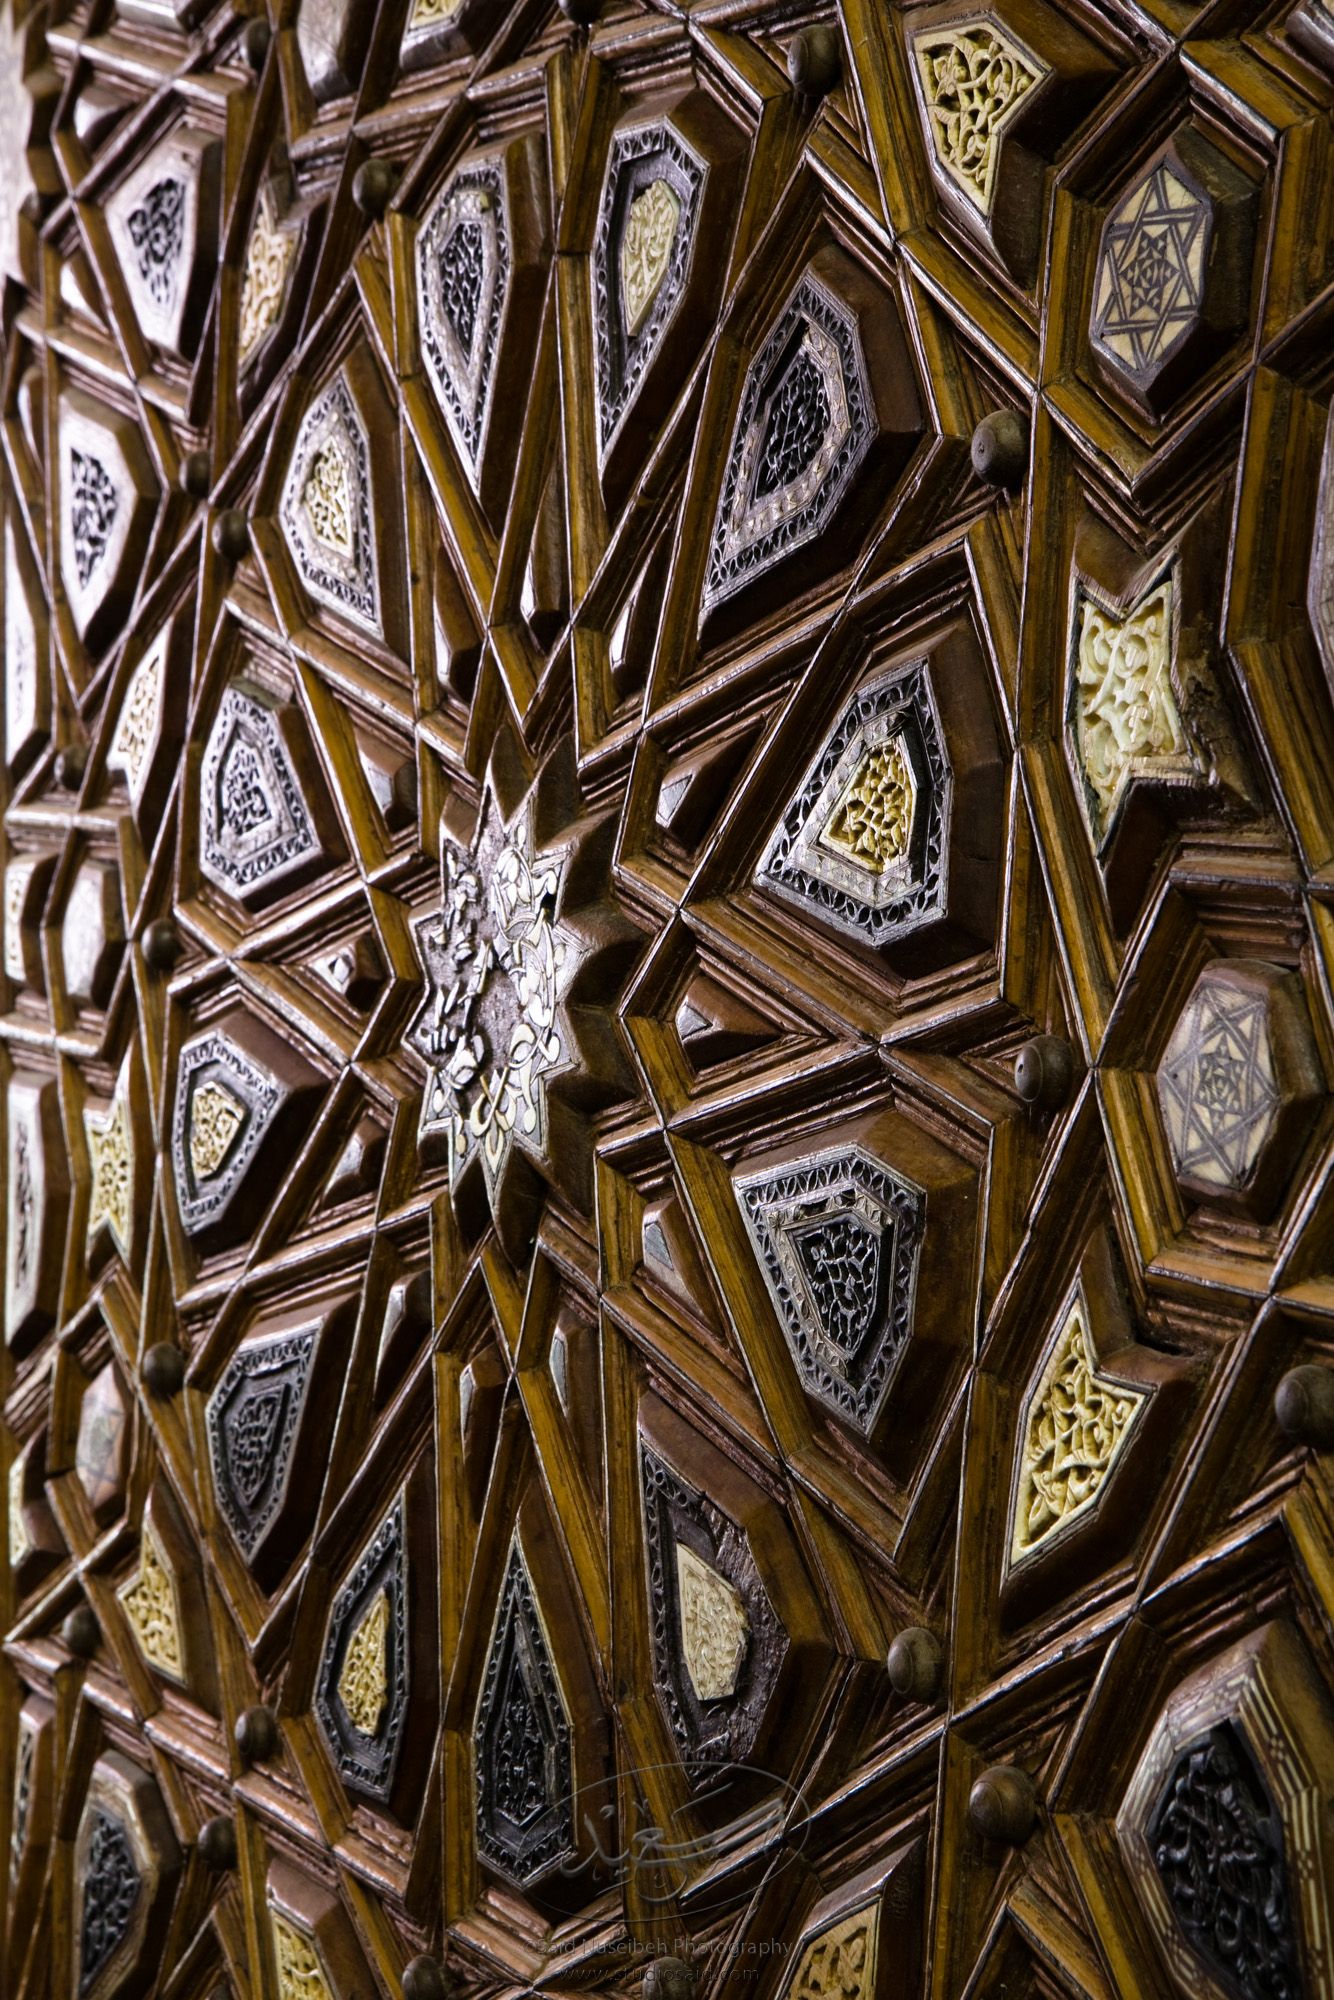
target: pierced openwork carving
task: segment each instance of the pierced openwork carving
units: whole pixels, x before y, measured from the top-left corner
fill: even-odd
[[[869,683],[855,693],[809,767],[763,854],[754,879],[842,930],[875,946],[908,934],[939,917],[945,907],[953,778],[928,665],[920,660]]]
[[[1239,1201],[1261,1216],[1295,1163],[1294,1154],[1324,1085],[1300,978],[1261,961],[1216,960],[1202,971],[1169,1040],[1157,1073],[1158,1098],[1176,1173],[1183,1186],[1206,1200]]]
[[[376,633],[381,633],[380,583],[372,527],[370,447],[365,425],[345,376],[340,373],[311,405],[301,423],[284,487],[280,510],[282,525],[298,571],[312,597]]]
[[[182,357],[192,354],[200,330],[200,302],[215,273],[221,157],[221,143],[202,132],[179,126],[105,199],[106,219],[139,327],[146,339]]]
[[[688,1757],[726,1763],[746,1758],[755,1743],[785,1652],[785,1636],[755,1564],[745,1532],[640,1437],[640,1452],[655,1679],[679,1745]]]
[[[101,1229],[106,1228],[123,1260],[130,1257],[134,1226],[135,1182],[134,1136],[129,1097],[128,1062],[121,1070],[111,1104],[102,1115],[85,1108],[84,1124],[91,1176],[87,1237],[90,1247]]]
[[[94,573],[104,561],[119,510],[119,498],[116,487],[103,465],[92,453],[73,448],[70,454],[71,491],[69,504],[74,565],[80,588],[86,590]]]
[[[110,2000],[111,1995],[133,1989],[144,1971],[154,1923],[172,1890],[180,1867],[180,1852],[154,1779],[117,1752],[106,1752],[93,1767],[74,1845],[73,1906],[74,1992],[83,2000]]]
[[[239,681],[225,690],[204,749],[200,779],[200,871],[217,886],[249,903],[279,894],[295,884],[321,856],[321,841],[283,729],[280,708],[257,687]]]
[[[775,1172],[763,1172],[737,1180],[736,1194],[784,1334],[806,1389],[864,1433],[874,1429],[912,1329],[925,1202],[923,1191],[859,1147],[817,1154]]]
[[[316,1694],[316,1712],[339,1773],[348,1786],[378,1800],[388,1799],[402,1745],[409,1695],[407,1556],[404,1540],[403,1505],[401,1498],[387,1515],[346,1581],[335,1596],[328,1623]]]
[[[491,1639],[475,1725],[478,1850],[483,1859],[520,1884],[531,1882],[574,1851],[571,1734],[569,1716],[518,1539],[511,1546]]]
[[[117,1592],[141,1655],[149,1666],[182,1685],[186,1677],[181,1611],[175,1582],[165,1550],[149,1516],[145,1515],[141,1528],[140,1557],[137,1572]]]
[[[299,1930],[277,1911],[270,1909],[270,1917],[280,2000],[334,2000],[333,1992],[313,1937]]]
[[[728,599],[774,563],[811,541],[824,528],[866,454],[872,438],[871,401],[856,316],[810,268],[789,299],[749,369],[733,434],[715,523],[703,596],[704,612]]]
[[[879,1925],[879,1903],[874,1902],[837,1919],[806,1941],[784,1991],[784,2000],[867,2000],[875,1992]]]
[[[592,899],[576,908],[566,886],[576,880],[587,895],[590,865],[600,833],[596,823],[577,819],[578,801],[570,778],[568,831],[539,847],[536,834],[538,790],[566,782],[569,739],[508,818],[489,784],[474,840],[466,847],[445,832],[441,846],[442,909],[414,927],[428,990],[406,1038],[428,1067],[419,1131],[427,1156],[444,1155],[456,1197],[478,1208],[477,1194],[516,1246],[531,1232],[536,1197],[532,1177],[558,1173],[563,1192],[579,1194],[577,1138],[569,1113],[600,1090],[605,1100],[620,1075],[609,1070],[608,1043],[592,1034],[582,1042],[580,1021],[566,1010],[575,979],[591,994],[590,966],[599,955],[610,973],[631,934]],[[551,1146],[560,1127],[563,1153],[557,1170]]]
[[[182,1049],[172,1125],[172,1152],[181,1220],[188,1234],[195,1235],[209,1228],[230,1206],[268,1128],[280,1106],[283,1094],[276,1076],[222,1031],[212,1031],[192,1040]]]
[[[618,133],[612,146],[604,182],[593,256],[600,444],[605,453],[680,302],[696,227],[704,176],[703,163],[668,125],[660,122]]]
[[[983,15],[955,26],[923,30],[911,38],[916,75],[935,167],[984,218],[990,215],[994,204],[1001,139],[1027,94],[1048,72],[1046,64],[1007,33],[994,16]]]
[[[455,440],[475,484],[489,415],[497,349],[511,268],[510,236],[504,174],[499,161],[487,160],[461,169],[447,182],[428,213],[417,243],[418,326],[424,360]]]
[[[298,232],[280,226],[276,200],[269,182],[262,186],[256,203],[246,247],[238,330],[238,360],[243,371],[251,364],[282,316],[298,245]]]
[[[1082,1289],[1078,1287],[1066,1306],[1023,1411],[1011,1525],[1011,1562],[1021,1562],[1094,1507],[1102,1486],[1120,1458],[1147,1399],[1147,1394],[1100,1371],[1090,1338]]]
[[[246,1343],[235,1354],[209,1400],[206,1419],[215,1488],[221,1510],[247,1559],[252,1556],[283,1501],[291,1466],[292,1454],[307,1389],[316,1330],[312,1327]]]
[[[1082,781],[1082,800],[1096,844],[1105,845],[1129,786],[1136,780],[1178,781],[1195,776],[1196,764],[1181,721],[1171,674],[1177,643],[1173,571],[1169,570],[1148,587],[1123,614],[1098,601],[1082,583],[1075,589],[1068,725]]]

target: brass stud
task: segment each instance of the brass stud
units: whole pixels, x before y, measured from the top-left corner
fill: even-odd
[[[57,781],[64,790],[71,792],[79,791],[86,771],[88,753],[86,745],[77,742],[66,745],[56,755],[54,770]]]
[[[80,1658],[88,1659],[95,1653],[100,1639],[100,1629],[96,1616],[86,1603],[80,1603],[69,1613],[63,1622],[61,1634],[64,1643],[69,1652]]]
[[[170,971],[181,956],[182,942],[175,924],[169,918],[158,918],[148,925],[142,935],[142,949],[145,960],[152,969],[165,972]]]
[[[1075,1068],[1073,1055],[1068,1043],[1060,1037],[1040,1034],[1024,1044],[1015,1058],[1014,1073],[1016,1089],[1024,1102],[1044,1111],[1053,1111],[1067,1100],[1074,1080]]]
[[[793,90],[805,98],[816,100],[823,98],[840,82],[842,75],[842,54],[838,32],[828,24],[821,23],[804,28],[789,43],[787,53],[788,74]]]
[[[968,1807],[969,1819],[975,1831],[988,1840],[1014,1846],[1020,1846],[1033,1830],[1037,1816],[1037,1796],[1032,1780],[1022,1769],[1011,1765],[996,1765],[985,1770],[972,1786]]]
[[[1293,1441],[1318,1450],[1334,1450],[1334,1369],[1320,1364],[1302,1364],[1286,1372],[1278,1384],[1274,1399],[1275,1418],[1281,1431]]]
[[[238,1853],[235,1825],[230,1815],[220,1814],[211,1817],[202,1824],[197,1837],[197,1848],[201,1861],[211,1870],[221,1872],[235,1867]]]
[[[457,1990],[456,1982],[438,1959],[427,1954],[421,1954],[414,1957],[404,1969],[402,1983],[403,2000],[448,2000]]]
[[[559,0],[561,10],[574,25],[586,28],[595,23],[600,17],[603,7],[603,0]]]
[[[211,537],[213,546],[218,555],[228,562],[237,563],[247,552],[250,545],[249,530],[245,515],[238,509],[226,509],[217,514],[212,522]]]
[[[142,1376],[146,1386],[155,1398],[166,1399],[177,1394],[183,1384],[185,1368],[184,1359],[179,1349],[169,1342],[155,1343],[144,1355],[142,1366]]]
[[[944,1660],[943,1649],[937,1636],[925,1627],[907,1627],[896,1636],[888,1651],[887,1664],[890,1681],[896,1693],[905,1700],[917,1703],[932,1702],[940,1688]]]
[[[399,171],[391,162],[380,158],[373,158],[363,162],[358,168],[353,178],[352,195],[357,207],[371,220],[377,219],[383,215],[398,184]]]
[[[188,453],[181,462],[178,475],[181,488],[187,495],[198,500],[204,499],[209,491],[212,477],[211,456],[207,449],[199,448]]]
[[[273,1756],[279,1745],[279,1732],[276,1718],[272,1709],[264,1705],[256,1705],[246,1709],[238,1716],[235,1728],[235,1738],[242,1756],[247,1764],[265,1761]]]
[[[993,411],[981,419],[974,432],[971,447],[972,466],[977,477],[988,484],[1012,490],[1022,485],[1027,472],[1029,457],[1029,425],[1025,416],[1012,409]]]
[[[272,31],[267,18],[255,18],[248,21],[242,35],[242,49],[247,66],[256,74],[262,70],[272,41]]]
[[[695,1984],[694,1971],[686,1961],[676,1956],[664,1955],[651,1962],[646,1971],[642,1989],[643,2000],[692,2000]]]

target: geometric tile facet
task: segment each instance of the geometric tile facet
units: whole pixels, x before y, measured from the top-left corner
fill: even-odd
[[[1007,34],[994,17],[984,16],[955,26],[921,30],[911,37],[915,77],[926,122],[935,170],[985,218],[993,208],[1001,137],[1028,91],[1047,74],[1047,65]]]
[[[460,170],[446,183],[427,215],[417,243],[418,326],[423,356],[449,427],[475,485],[489,417],[496,359],[510,273],[510,254],[505,175],[501,161],[486,160]]]
[[[482,1859],[519,1885],[534,1880],[574,1851],[573,1801],[571,1795],[572,1731],[518,1537],[512,1543],[495,1619],[475,1724],[478,1853]]]
[[[283,723],[296,724],[290,710],[256,685],[239,680],[225,690],[203,752],[200,777],[199,867],[202,874],[217,887],[252,905],[285,893],[322,857],[323,849],[310,802],[303,789]]]
[[[920,1247],[925,1215],[925,1193],[860,1147],[822,1152],[773,1172],[765,1171],[735,1182],[736,1195],[793,1358],[807,1390],[865,1434],[873,1431],[912,1328]]]
[[[157,147],[107,199],[104,212],[141,332],[145,339],[180,356],[187,356],[198,340],[201,307],[216,274],[216,232],[222,146],[204,134],[181,126]]]
[[[409,1686],[407,1555],[404,1539],[403,1504],[401,1497],[381,1524],[332,1603],[316,1689],[315,1710],[336,1767],[348,1787],[379,1802],[387,1799],[392,1788],[407,1717]]]
[[[172,1156],[181,1221],[188,1235],[197,1236],[219,1221],[235,1199],[266,1134],[282,1106],[285,1093],[275,1074],[219,1027],[197,1037],[182,1048],[171,1131]]]
[[[372,525],[371,450],[366,427],[345,373],[340,373],[309,407],[300,426],[282,494],[280,518],[300,578],[315,599],[378,635],[382,632],[379,577]]]
[[[206,1416],[215,1491],[220,1509],[245,1557],[251,1558],[282,1503],[292,1467],[292,1456],[307,1391],[317,1329],[311,1327],[246,1342],[234,1355],[209,1399]]]
[[[1168,570],[1154,582],[1121,614],[1100,602],[1080,583],[1074,589],[1067,730],[1079,778],[1080,799],[1098,851],[1105,847],[1127,790],[1138,779],[1189,782],[1198,768],[1183,728],[1171,677],[1178,636],[1174,600],[1175,572]]]

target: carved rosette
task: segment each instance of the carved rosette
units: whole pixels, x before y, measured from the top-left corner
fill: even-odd
[[[324,861],[325,851],[313,800],[298,767],[304,767],[305,732],[294,710],[258,684],[242,679],[225,689],[203,751],[199,782],[199,867],[206,880],[252,907],[291,891]]]
[[[1192,2000],[1233,2000],[1241,1993],[1329,2000],[1334,1991],[1334,1966],[1329,1958],[1326,1888],[1333,1859],[1324,1801],[1334,1763],[1334,1726],[1327,1695],[1302,1639],[1288,1623],[1267,1624],[1191,1675],[1173,1692],[1155,1722],[1116,1817],[1116,1835],[1136,1898],[1178,1990]]]
[[[1300,975],[1260,960],[1216,960],[1202,971],[1173,1030],[1157,1072],[1157,1095],[1177,1179],[1183,1188],[1208,1203],[1241,1208],[1261,1220],[1270,1213],[1293,1168],[1325,1085]]]
[[[314,1708],[339,1775],[352,1790],[381,1803],[389,1799],[402,1746],[410,1692],[408,1561],[404,1537],[403,1502],[401,1497],[381,1524],[334,1599],[327,1625]]]
[[[481,1859],[521,1886],[535,1882],[577,1855],[571,1720],[518,1536],[511,1544],[490,1643],[475,1724],[476,1838]]]
[[[418,921],[414,930],[426,980],[426,997],[407,1030],[407,1043],[428,1065],[419,1136],[426,1155],[446,1158],[455,1201],[472,1228],[491,1215],[511,1256],[521,1255],[531,1239],[544,1181],[586,1205],[591,1193],[590,1110],[614,1100],[624,1085],[624,1061],[612,1016],[619,984],[638,937],[611,906],[608,876],[611,828],[605,820],[584,817],[568,737],[506,811],[500,762],[494,761],[471,844],[441,833],[442,910]],[[565,827],[539,844],[537,827]]]
[[[245,1342],[231,1360],[207,1403],[206,1420],[214,1487],[220,1509],[245,1558],[253,1563],[283,1506],[309,1387],[317,1328],[311,1325]]]
[[[763,852],[754,880],[855,938],[877,947],[931,923],[947,912],[954,779],[927,661],[916,661],[868,683],[853,696],[813,760]]]
[[[139,326],[146,340],[184,359],[194,352],[202,322],[202,307],[216,275],[218,210],[222,162],[222,143],[199,131],[180,125],[148,155],[107,198],[103,210]]]
[[[864,1434],[875,1429],[912,1330],[926,1199],[924,1190],[860,1147],[835,1149],[737,1180],[735,1191],[778,1318],[805,1388]]]
[[[74,1879],[73,1993],[80,2000],[96,2000],[129,1989],[151,1962],[164,1912],[171,1901],[181,1863],[180,1851],[155,1780],[117,1752],[107,1752],[93,1767],[75,1844]]]
[[[373,528],[373,499],[369,432],[346,372],[340,372],[309,408],[301,422],[282,494],[279,517],[301,581],[316,601],[383,636],[380,577]]]

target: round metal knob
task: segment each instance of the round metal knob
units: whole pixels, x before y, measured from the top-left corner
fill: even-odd
[[[821,99],[840,82],[842,74],[841,44],[836,30],[828,24],[815,24],[800,31],[789,44],[787,54],[788,73],[794,91],[810,99]]]
[[[279,1742],[279,1732],[276,1718],[271,1708],[263,1705],[248,1707],[239,1715],[235,1727],[236,1740],[244,1760],[249,1764],[265,1761],[276,1752]]]
[[[263,68],[272,39],[272,32],[268,19],[256,18],[248,22],[242,36],[242,48],[245,60],[252,72],[258,74]]]
[[[212,523],[211,536],[214,549],[224,560],[235,563],[247,553],[250,543],[248,523],[243,513],[235,509],[226,509],[217,514]]]
[[[398,170],[387,160],[375,158],[363,162],[354,175],[352,188],[353,198],[358,208],[371,219],[378,219],[385,211],[398,183]]]
[[[90,1658],[96,1650],[100,1639],[100,1629],[95,1614],[85,1602],[75,1607],[67,1616],[63,1622],[61,1633],[64,1644],[71,1653],[81,1658]]]
[[[237,1842],[235,1826],[230,1815],[220,1814],[210,1818],[201,1826],[197,1839],[199,1857],[210,1870],[220,1871],[234,1868],[237,1860]]]
[[[184,1359],[179,1349],[169,1342],[158,1342],[148,1349],[143,1358],[142,1375],[145,1385],[153,1396],[164,1399],[177,1395],[183,1383],[185,1368]]]
[[[148,925],[142,935],[142,947],[145,960],[155,970],[170,971],[181,955],[182,943],[175,925],[169,918],[158,918]]]
[[[427,1954],[422,1954],[413,1958],[404,1969],[402,1983],[403,2000],[448,2000],[457,1990],[455,1981],[439,1960]]]
[[[1015,1086],[1024,1102],[1046,1111],[1057,1109],[1068,1098],[1075,1074],[1073,1054],[1068,1043],[1057,1036],[1041,1035],[1033,1038],[1018,1051],[1014,1065]]]
[[[642,1989],[643,2000],[690,2000],[694,1992],[695,1978],[691,1966],[684,1960],[676,1956],[664,1955],[651,1962],[646,1971]]]
[[[970,1821],[975,1831],[989,1840],[1018,1847],[1032,1831],[1037,1818],[1037,1799],[1033,1782],[1026,1772],[1014,1766],[998,1765],[989,1768],[976,1780],[970,1792],[968,1809]]]
[[[1317,1364],[1303,1364],[1285,1373],[1275,1391],[1274,1410],[1279,1429],[1293,1441],[1320,1450],[1334,1449],[1334,1369]]]
[[[72,743],[63,747],[57,754],[54,767],[56,779],[62,788],[70,792],[76,792],[82,784],[87,764],[87,747],[80,743]]]
[[[561,10],[571,22],[578,26],[587,27],[597,21],[602,12],[603,0],[559,0]]]
[[[182,461],[179,470],[179,483],[183,491],[192,498],[202,499],[207,496],[211,483],[211,457],[206,449],[200,448],[188,453]]]
[[[896,1693],[905,1700],[920,1703],[932,1701],[939,1690],[943,1667],[943,1649],[937,1636],[925,1627],[908,1627],[899,1633],[890,1646],[887,1658],[889,1678]]]
[[[1029,429],[1026,417],[1009,409],[988,413],[976,427],[971,444],[972,466],[977,477],[990,485],[1011,489],[1021,485],[1026,475],[1029,456]]]

